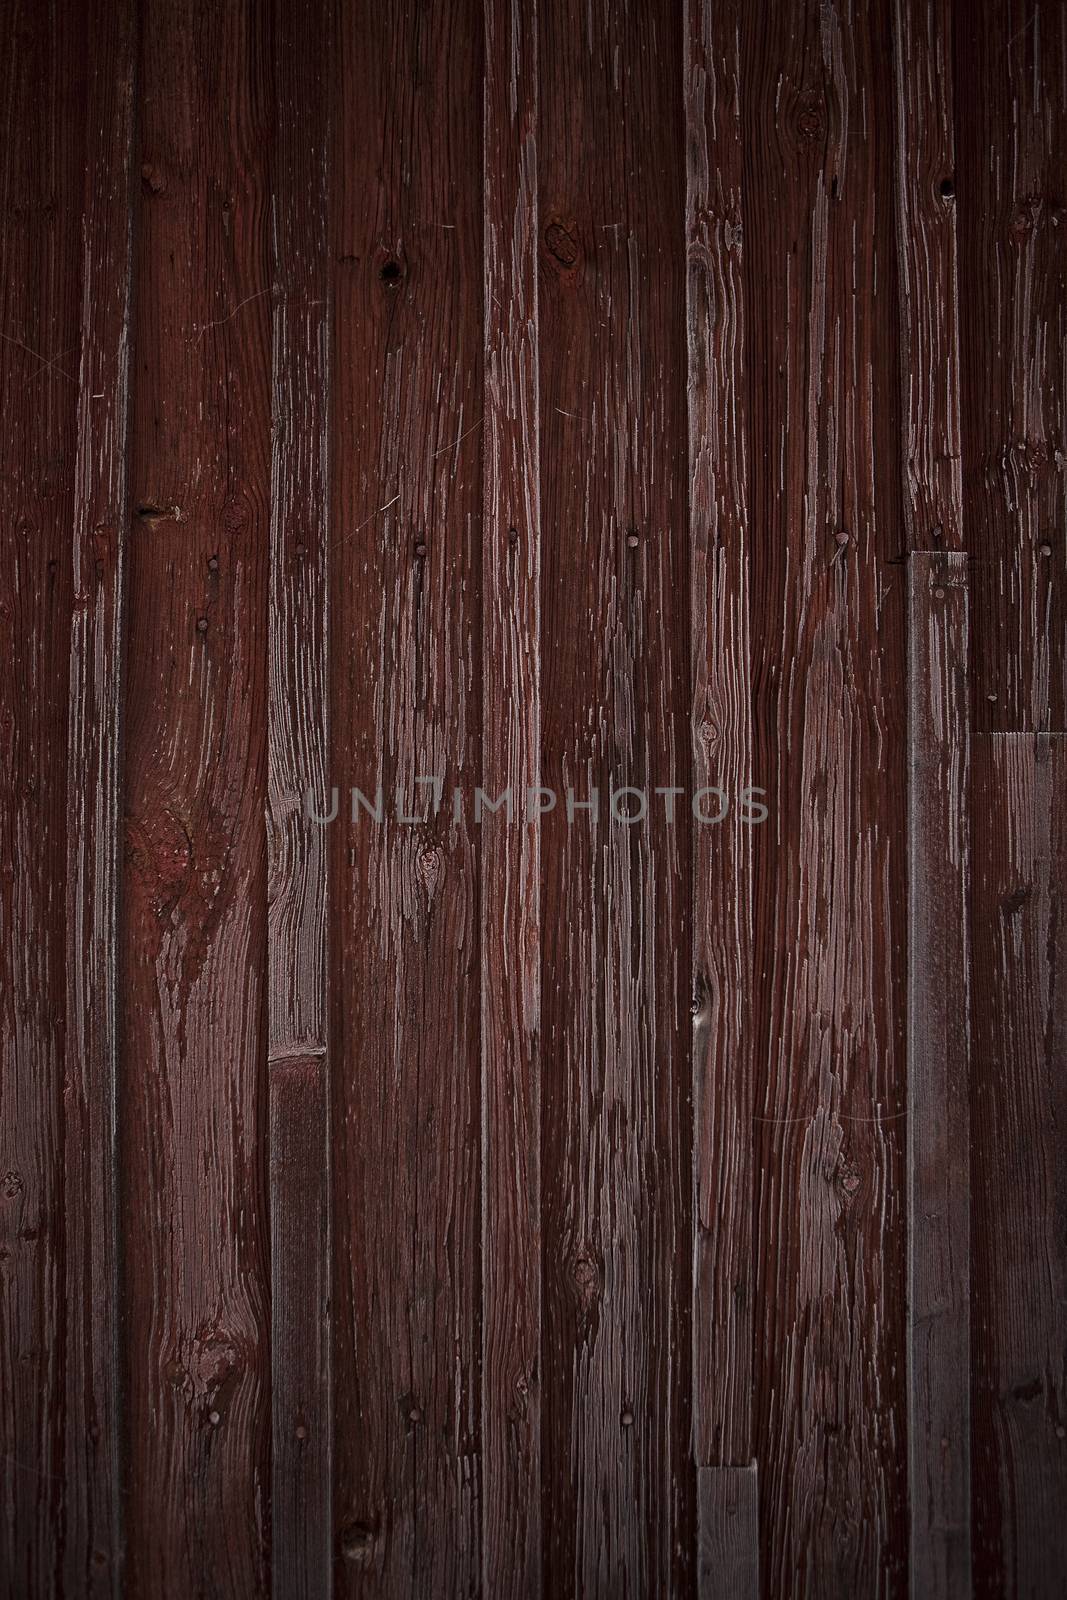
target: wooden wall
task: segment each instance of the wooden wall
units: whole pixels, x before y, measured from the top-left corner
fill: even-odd
[[[0,1597],[370,1597],[1059,1600],[1067,1581],[1067,4],[1034,0],[2,0],[0,64]],[[733,801],[722,823],[695,821],[690,796],[721,787]],[[736,800],[748,784],[765,791],[766,821],[748,824]],[[475,808],[475,789],[516,796],[514,814]]]

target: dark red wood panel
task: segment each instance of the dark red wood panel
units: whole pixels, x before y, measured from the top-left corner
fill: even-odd
[[[271,422],[269,193],[265,166],[270,99],[262,21],[243,6],[148,1],[142,12],[139,75],[139,197],[135,251],[134,380],[130,444],[129,610],[125,769],[126,845],[123,930],[122,1197],[124,1232],[128,1586],[139,1595],[252,1594],[267,1586],[270,1461],[269,1223],[266,1190],[266,673]]]
[[[970,983],[968,934],[969,816],[969,647],[968,564],[961,552],[912,553],[908,559],[909,850],[908,873],[908,1431],[912,1593],[964,1599],[971,1593],[970,1244]]]
[[[972,1094],[974,1138],[974,1284],[973,1288],[975,1593],[981,1596],[1058,1594],[1067,1570],[1067,1375],[1064,1364],[1063,1309],[1067,1288],[1067,1075],[1067,963],[1063,942],[1067,887],[1067,740],[1010,733],[975,740],[973,798],[976,845],[973,896],[973,942],[975,1069]]]
[[[271,169],[271,227],[273,290],[271,401],[272,446],[268,650],[268,866],[267,1007],[271,1237],[272,1583],[277,1600],[328,1593],[333,1562],[330,1201],[330,1106],[328,832],[308,819],[307,796],[324,815],[330,790],[329,625],[328,599],[331,354],[329,223],[332,86],[329,49],[334,37],[332,0],[300,8],[281,0],[270,11],[274,134]]]
[[[481,780],[481,622],[483,366],[482,6],[478,0],[436,2],[400,13],[367,3],[341,7],[332,162],[333,352],[331,579],[331,746],[336,782],[383,798],[382,822],[345,808],[331,835],[331,894],[336,909],[333,1102],[337,1589],[351,1595],[464,1594],[475,1590],[480,1568],[481,1142],[479,859],[472,790]]]
[[[964,508],[967,547],[974,558],[975,617],[974,714],[976,727],[1007,732],[1067,729],[1067,540],[1065,431],[1067,395],[1067,9],[1053,0],[1012,0],[1002,5],[957,2],[955,10],[954,61],[958,128],[957,187],[960,231],[959,296],[962,357]]]
[[[740,9],[692,0],[687,9],[685,68],[688,167],[686,203],[689,475],[689,580],[691,605],[693,790],[720,788],[732,803],[722,824],[694,828],[692,850],[693,979],[694,1255],[694,1449],[698,1465],[747,1466],[751,1457],[753,1184],[751,1018],[752,979],[751,820],[738,798],[753,784],[748,573],[749,509],[746,417],[744,288],[741,261],[744,222],[741,186]],[[701,810],[715,815],[721,802],[710,793]]]
[[[69,742],[78,737],[79,710],[69,706],[73,607],[84,580],[75,565],[71,528],[83,511],[79,455],[83,277],[84,136],[88,93],[84,20],[72,12],[28,4],[5,6],[0,97],[4,127],[0,145],[0,396],[4,405],[0,441],[0,1054],[0,1593],[12,1599],[57,1592],[65,1566],[69,1430],[86,1427],[84,1378],[100,1328],[91,1322],[74,1354],[71,1387],[64,1357],[68,1291],[83,1297],[84,1279],[67,1280],[65,1269],[64,1094],[68,958],[64,917],[68,856],[74,847],[68,832],[67,771]],[[79,1474],[71,1498],[72,1561],[83,1551],[89,1525],[85,1474]],[[102,1397],[102,1495],[115,1443]],[[94,1196],[71,1196],[88,1226]],[[79,1071],[71,1111],[79,1116],[85,1080]],[[98,1535],[109,1555],[106,1524]]]
[[[482,1581],[484,1593],[529,1596],[541,1594],[541,1353],[540,1025],[541,991],[540,922],[541,866],[540,829],[527,818],[527,793],[540,787],[541,663],[537,130],[538,122],[537,6],[486,0],[484,134],[485,370],[482,646],[484,788],[492,804],[505,795],[504,809],[485,813],[481,827],[481,928],[483,1252],[482,1419]]]
[[[693,1449],[698,1470],[698,1585],[701,1596],[758,1594],[758,1506],[753,1427],[753,1021],[752,823],[740,797],[753,784],[748,569],[749,514],[746,409],[740,43],[744,9],[691,0],[685,18],[686,200],[692,791],[709,790],[701,809],[715,815],[725,793],[729,808],[723,823],[693,829],[691,903],[693,950]]]
[[[890,22],[884,6],[843,7],[777,6],[741,33],[746,357],[749,392],[754,768],[771,795],[771,818],[756,841],[755,1001],[757,1021],[756,1452],[760,1465],[761,1580],[765,1595],[901,1594],[906,1586],[905,1413],[901,1376],[904,1326],[904,909],[905,905],[904,572],[889,562],[902,540],[894,326],[893,105],[882,53]]]
[[[964,1600],[1067,1592],[1062,927],[1065,874],[1064,159],[1067,14],[1056,0],[406,0],[5,2],[0,15],[0,1597],[391,1597]]]
[[[687,583],[683,102],[681,16],[672,6],[589,7],[575,3],[546,6],[539,15],[540,129],[538,147],[541,244],[542,776],[559,800],[542,825],[542,1174],[544,1255],[542,1465],[546,1592],[561,1596],[686,1592],[693,1575],[690,1374],[691,1193],[688,836],[682,805],[673,825],[655,787],[689,784],[689,669]],[[625,786],[647,795],[648,817],[632,825],[612,819],[612,794]],[[632,814],[642,802],[626,795],[617,808]]]

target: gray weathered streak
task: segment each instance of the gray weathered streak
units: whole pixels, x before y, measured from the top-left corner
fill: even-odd
[[[743,1466],[698,1469],[697,1484],[699,1529],[697,1579],[699,1600],[759,1600],[758,1519],[758,1476],[756,1462]]]
[[[332,1419],[330,1285],[330,1168],[327,829],[311,822],[301,807],[305,791],[323,796],[330,785],[328,651],[330,304],[328,165],[330,146],[328,61],[308,36],[308,16],[281,0],[273,8],[275,138],[273,172],[272,471],[268,648],[268,847],[267,1004],[272,1296],[272,1585],[276,1600],[294,1600],[328,1593],[332,1560]],[[318,0],[310,7],[315,39],[329,36],[332,0]]]
[[[1067,1301],[1067,865],[1067,738],[1006,733],[978,738],[973,747],[973,812],[975,820],[973,935],[975,1065],[973,1105],[975,1221],[972,1337],[974,1354],[975,1593],[985,1600],[1004,1594],[1058,1600],[1067,1570],[1067,1375],[1064,1362],[1064,1307]]]
[[[751,1459],[753,1171],[751,1021],[752,942],[751,829],[736,800],[751,781],[751,699],[748,596],[748,524],[743,351],[744,346],[739,58],[743,6],[688,0],[685,30],[687,325],[693,787],[719,787],[734,799],[722,826],[695,828],[692,853],[694,1202],[693,1434],[696,1465],[740,1465]]]
[[[131,175],[135,34],[133,7],[124,3],[90,5],[88,21],[92,47],[88,92],[75,480],[68,785],[71,804],[66,888],[67,994],[64,1113],[66,1328],[66,1392],[64,1585],[71,1595],[115,1595],[121,1584],[122,1514],[120,1482],[119,1271],[116,1178],[118,1030],[117,970],[121,816],[121,729],[128,512],[127,445],[131,263]]]
[[[911,1519],[910,1560],[912,1594],[936,1600],[966,1600],[971,1592],[969,1257],[970,1237],[968,877],[969,865],[969,743],[967,558],[960,553],[917,553],[909,557],[908,1119],[909,1294],[908,1299],[908,1424]]]
[[[484,814],[481,839],[483,1282],[482,1367],[482,1579],[486,1595],[535,1596],[541,1593],[540,1392],[540,827],[525,822],[522,797],[540,782],[540,499],[537,285],[537,7],[517,0],[485,0],[485,90],[484,109],[485,395],[483,441],[483,785],[491,800],[508,790],[519,811]]]

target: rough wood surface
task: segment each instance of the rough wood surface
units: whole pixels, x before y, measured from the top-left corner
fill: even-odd
[[[537,282],[537,5],[485,0],[484,228],[485,286],[484,520],[482,534],[483,784],[491,802],[511,796],[503,811],[485,812],[481,826],[483,1286],[482,1385],[482,1582],[485,1595],[539,1596],[542,1558],[540,1421],[543,1378],[540,1350],[540,875],[540,828],[527,820],[525,796],[539,786],[541,737],[540,496]]]
[[[93,582],[76,570],[71,528],[85,516],[89,465],[83,454],[86,405],[79,402],[83,342],[84,206],[87,85],[84,20],[72,9],[7,5],[2,18],[0,180],[0,403],[0,850],[0,1592],[8,1600],[55,1593],[93,1536],[110,1559],[109,1500],[115,1443],[108,1410],[107,1325],[84,1306],[85,1278],[66,1274],[66,1227],[82,1217],[80,1239],[106,1252],[107,1204],[97,1185],[65,1204],[64,1077],[67,1066],[68,950],[65,923],[67,865],[80,848],[68,829],[68,747],[93,709],[87,701],[70,708],[70,640],[75,581]],[[87,1391],[101,1378],[100,1493],[91,1506],[84,1469],[73,1473],[74,1430],[85,1429]],[[74,1118],[83,1113],[90,1074],[106,1064],[106,1019],[100,1018],[100,1058],[79,1060],[72,1085]],[[82,1340],[65,1364],[68,1287],[79,1300],[69,1318]],[[63,1549],[69,1503],[70,1552]],[[92,242],[101,243],[98,205]],[[76,1252],[71,1274],[86,1265]],[[101,924],[85,934],[98,941]]]
[[[1067,876],[1067,553],[1064,484],[1067,7],[1050,0],[466,0],[266,0],[5,0],[0,12],[0,1600],[69,1596],[562,1600],[1050,1597],[1067,1592],[1063,901]]]
[[[330,656],[336,781],[384,797],[383,821],[343,815],[332,831],[331,894],[336,911],[333,1093],[337,1588],[342,1595],[470,1594],[480,1571],[481,1176],[479,882],[472,788],[480,779],[483,372],[482,7],[479,0],[434,0],[409,13],[363,4],[340,10],[332,200],[334,295],[331,635],[345,644]],[[456,819],[452,791],[459,785],[465,798]]]
[[[968,548],[974,560],[974,715],[976,728],[1011,732],[1067,729],[1067,195],[1067,8],[1053,0],[1013,0],[1003,5],[956,2],[954,69],[958,135],[957,186],[960,221],[960,302],[965,331],[962,365],[964,504]]]
[[[912,1595],[964,1600],[971,1595],[970,1340],[969,952],[967,936],[969,849],[968,559],[960,553],[913,553],[908,560],[909,617],[908,1018],[908,1425]]]
[[[130,438],[129,661],[126,698],[122,1124],[126,1380],[128,1584],[140,1596],[259,1594],[268,1584],[267,1524],[270,1484],[268,1213],[266,1197],[266,657],[271,416],[269,222],[265,181],[266,57],[256,19],[241,5],[147,0],[140,21],[140,186],[134,266],[135,375]]]
[[[544,1259],[542,1470],[546,1593],[623,1597],[683,1591],[693,1572],[690,1418],[691,1179],[687,829],[670,823],[655,787],[688,782],[689,750],[684,267],[682,34],[674,8],[639,4],[593,7],[569,0],[539,12],[541,300],[542,602],[542,772],[560,800],[543,824],[542,1173]],[[626,785],[649,795],[648,818],[632,825],[612,819],[611,794]],[[579,804],[596,797],[597,811],[567,809],[567,790]],[[628,795],[619,806],[632,814],[640,803]]]
[[[751,584],[755,769],[772,796],[771,818],[756,840],[757,1059],[756,1456],[760,1464],[761,1574],[768,1595],[900,1594],[906,1561],[905,1419],[900,1371],[904,1331],[904,872],[903,574],[884,560],[899,549],[901,518],[896,411],[891,89],[879,50],[890,21],[884,8],[813,4],[769,9],[762,27],[741,32],[745,229],[744,271],[750,430]]]
[[[973,909],[974,1080],[972,1110],[974,1137],[974,1228],[973,1337],[974,1358],[975,1594],[987,1600],[1003,1594],[1052,1598],[1062,1592],[1067,1563],[1067,1377],[1064,1366],[1064,1306],[1067,1294],[1067,959],[1062,935],[1067,908],[1067,739],[994,734],[975,740],[973,794],[975,840]]]
[[[120,1593],[123,1544],[120,1472],[119,1231],[117,1188],[119,974],[117,956],[121,851],[121,713],[123,694],[126,553],[129,536],[127,469],[133,104],[136,38],[133,6],[96,2],[86,9],[87,69],[79,347],[77,354],[77,438],[73,535],[73,604],[70,651],[66,932],[67,1021],[64,1080],[65,1362],[66,1391],[64,1589],[70,1595],[114,1595]]]
[[[697,1469],[699,1530],[697,1585],[699,1600],[756,1600],[760,1596],[758,1549],[758,1477],[755,1463],[746,1466]]]
[[[952,67],[952,0],[893,0],[893,71],[896,106],[896,221],[898,248],[901,345],[901,414],[905,525],[909,550],[959,550],[965,546],[962,509],[956,200]]]
[[[693,790],[718,787],[734,800],[723,825],[695,828],[692,842],[694,1249],[693,1360],[693,1437],[696,1465],[746,1466],[752,1455],[753,1220],[752,937],[752,828],[736,799],[753,783],[748,585],[748,506],[742,243],[740,49],[743,8],[689,0],[685,33],[689,496]]]
[[[271,238],[273,254],[272,443],[268,648],[268,869],[267,1004],[271,1238],[272,1577],[275,1600],[326,1595],[332,1572],[332,1423],[329,1189],[330,1182],[327,829],[309,822],[303,797],[327,807],[331,777],[328,663],[330,308],[329,222],[331,81],[323,41],[331,38],[331,0],[299,8],[281,0],[271,10],[274,135],[271,174]]]

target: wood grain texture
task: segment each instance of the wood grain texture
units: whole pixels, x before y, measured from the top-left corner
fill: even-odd
[[[331,0],[298,9],[280,0],[270,14],[274,136],[271,170],[271,236],[273,248],[272,443],[268,649],[268,900],[267,969],[272,1311],[272,1584],[277,1600],[327,1595],[333,1562],[329,1078],[327,829],[311,821],[303,802],[310,793],[321,811],[331,783],[328,660],[330,309],[329,219],[331,74],[324,46],[332,40]]]
[[[814,4],[770,9],[761,28],[743,30],[741,90],[745,136],[745,309],[749,379],[752,633],[756,773],[772,795],[772,815],[756,841],[757,1237],[756,1456],[760,1463],[761,1581],[768,1596],[899,1595],[906,1585],[905,1418],[900,1380],[905,1272],[903,1241],[905,742],[902,702],[904,591],[900,570],[885,561],[898,547],[901,517],[896,396],[891,87],[881,61],[889,20],[885,7]]]
[[[702,1600],[757,1600],[760,1594],[758,1550],[758,1474],[754,1463],[747,1466],[697,1469],[699,1530],[698,1561],[698,1593]]]
[[[268,198],[264,170],[270,95],[258,22],[242,5],[148,0],[140,19],[140,197],[135,248],[135,387],[131,424],[131,501],[125,792],[127,823],[122,960],[124,976],[123,1181],[128,1469],[126,1492],[129,1588],[141,1596],[259,1594],[267,1585],[267,1521],[270,1477],[268,1219],[264,1154],[266,1139],[266,690],[271,402]]]
[[[120,1470],[119,1271],[117,1189],[119,971],[117,958],[121,848],[121,712],[123,701],[126,553],[129,535],[127,459],[133,131],[136,34],[133,6],[96,2],[86,9],[87,72],[80,324],[69,693],[66,931],[67,1020],[64,1077],[65,1364],[66,1400],[64,1591],[71,1595],[114,1595],[120,1592],[123,1544]]]
[[[68,706],[74,572],[71,533],[84,479],[79,473],[79,352],[82,336],[84,162],[87,93],[84,22],[74,11],[9,3],[2,15],[0,179],[0,394],[4,417],[0,443],[0,1099],[0,1594],[12,1600],[58,1592],[66,1563],[62,1536],[70,1488],[74,1546],[86,1537],[85,1485],[67,1477],[69,1426],[84,1427],[84,1343],[73,1353],[74,1393],[68,1391],[65,1349],[64,1075],[66,1068],[67,952],[63,920],[70,841],[67,802],[68,746],[79,717]]]
[[[1067,1294],[1067,1074],[1067,962],[1062,938],[1067,902],[1067,740],[1029,735],[995,735],[976,739],[973,752],[974,874],[973,903],[974,1087],[972,1109],[975,1148],[973,1252],[975,1594],[985,1600],[1004,1594],[1050,1598],[1061,1593],[1067,1566],[1067,1376],[1064,1362],[1063,1309]]]
[[[747,1466],[752,1454],[753,1225],[752,934],[751,828],[737,800],[752,782],[747,483],[742,246],[740,47],[742,12],[738,6],[689,0],[685,33],[689,499],[693,789],[722,789],[734,801],[722,825],[694,829],[692,850],[694,1214],[693,1435],[697,1466]]]
[[[540,1419],[543,1376],[540,1352],[540,826],[527,818],[526,795],[540,785],[541,682],[537,133],[537,5],[485,0],[484,188],[485,309],[484,508],[482,559],[483,783],[490,800],[511,796],[503,811],[485,813],[481,824],[483,1288],[482,1383],[482,1584],[485,1595],[539,1596],[542,1561]]]
[[[1008,4],[955,5],[954,64],[957,116],[962,365],[964,510],[974,568],[974,726],[1007,732],[1067,729],[1067,414],[1067,33],[1067,8],[1047,0],[1012,0]]]
[[[969,736],[967,558],[961,553],[913,553],[908,560],[909,611],[908,716],[909,733],[908,968],[908,1208],[909,1226],[908,1363],[908,1425],[912,1595],[967,1600],[971,1593],[970,1372],[970,1227],[968,874],[969,870]]]
[[[334,1157],[337,1590],[352,1595],[468,1594],[476,1590],[480,1568],[481,1151],[479,881],[471,791],[481,778],[481,625],[483,350],[482,4],[434,0],[402,14],[365,3],[342,8],[337,64],[333,199],[334,311],[331,632],[346,645],[331,656],[334,755],[341,783],[384,796],[384,820],[343,818],[332,834],[331,886],[338,922],[335,988]],[[457,819],[452,794],[458,785],[466,794]]]
[[[682,32],[675,7],[632,3],[589,6],[568,0],[539,12],[541,299],[542,773],[560,800],[543,824],[542,1160],[544,1390],[542,1432],[546,1592],[565,1598],[684,1592],[693,1580],[693,1477],[690,1452],[691,1144],[689,1117],[689,862],[684,819],[671,825],[655,787],[688,782],[689,649],[687,595],[684,212]],[[625,785],[648,794],[648,815],[631,825],[612,816],[611,795]],[[579,804],[596,797],[596,811],[567,809],[567,790]],[[628,795],[619,807],[632,814],[640,803]]]
[[[485,1600],[962,1600],[1061,1595],[1067,1585],[1065,799],[1067,512],[1064,479],[1067,7],[1050,0],[420,0],[383,7],[366,0],[2,0],[0,32],[0,1597]],[[720,824],[693,815],[698,789],[726,796]]]
[[[896,121],[896,186],[901,346],[901,424],[903,431],[903,483],[905,524],[908,550],[963,549],[958,294],[952,65],[952,0],[893,0],[893,69]]]

